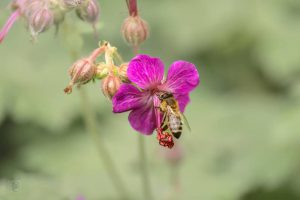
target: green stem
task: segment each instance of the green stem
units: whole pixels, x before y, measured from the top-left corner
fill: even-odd
[[[149,176],[147,164],[147,160],[145,144],[145,139],[143,135],[139,134],[138,147],[139,156],[141,169],[141,173],[142,183],[144,198],[146,200],[152,200],[153,198],[152,196]]]
[[[97,127],[96,123],[95,116],[90,106],[91,105],[89,101],[88,97],[83,87],[78,91],[80,91],[80,95],[82,103],[82,107],[84,112],[84,117],[87,129],[98,149],[100,156],[103,161],[104,166],[108,173],[111,179],[113,184],[115,187],[121,198],[122,199],[129,199],[127,191],[123,182],[114,164],[108,151],[105,147],[105,145],[103,141],[97,131]]]
[[[173,186],[173,190],[175,191],[171,192],[176,195],[176,197],[178,197],[180,190],[180,184],[179,169],[179,165],[174,165],[170,166],[171,170],[170,168],[171,174],[171,185]],[[174,198],[176,199],[178,198],[176,198]]]

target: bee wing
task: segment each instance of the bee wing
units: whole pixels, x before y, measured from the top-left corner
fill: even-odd
[[[180,116],[184,125],[188,128],[189,132],[191,132],[191,128],[189,124],[187,119],[184,114],[180,112]]]
[[[162,129],[163,125],[167,123],[167,117],[168,119],[167,115],[167,112],[164,112],[163,115],[161,122],[161,127]]]

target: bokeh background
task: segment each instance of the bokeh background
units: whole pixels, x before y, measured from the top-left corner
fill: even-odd
[[[192,101],[185,112],[193,132],[184,134],[180,141],[184,157],[178,165],[179,186],[175,190],[170,183],[174,175],[171,164],[162,156],[167,150],[159,147],[154,135],[146,138],[148,161],[152,189],[155,199],[248,200],[300,200],[300,0],[188,0],[184,1],[172,0],[140,0],[139,5],[141,16],[147,20],[151,28],[151,37],[142,45],[141,52],[162,58],[167,68],[174,60],[181,59],[196,63],[201,77],[201,84],[191,96]],[[82,115],[79,93],[76,89],[71,95],[64,95],[63,90],[69,80],[67,70],[74,60],[70,58],[70,43],[76,48],[82,44],[79,55],[84,56],[98,46],[92,36],[91,27],[77,20],[71,13],[67,20],[72,26],[67,37],[60,34],[54,36],[54,28],[40,35],[37,42],[33,44],[22,20],[17,22],[0,48],[0,200],[73,200],[79,195],[89,200],[113,200],[118,198],[92,140],[86,132]],[[96,112],[99,132],[130,191],[133,199],[142,199],[142,191],[139,173],[138,150],[138,133],[132,130],[127,120],[127,114],[112,115],[110,102],[101,94],[100,82],[85,87],[92,103],[92,108]],[[127,14],[125,1],[98,0],[101,6],[100,38],[110,41],[116,47],[126,61],[134,56],[131,50],[124,42],[120,33],[120,27]],[[9,1],[1,0],[0,24],[4,24],[10,12],[5,8]],[[82,39],[77,37],[79,33],[83,35]],[[177,194],[171,197],[170,193]]]

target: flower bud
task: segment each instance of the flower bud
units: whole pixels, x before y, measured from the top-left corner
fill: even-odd
[[[79,86],[88,82],[94,77],[96,69],[94,63],[92,62],[88,59],[84,58],[77,61],[71,66],[69,70],[69,74],[71,78],[71,80],[69,84],[65,89],[65,93],[69,93],[68,94],[72,92],[72,88],[74,84],[77,84]]]
[[[47,8],[42,8],[44,9],[38,9],[34,12],[33,12],[29,18],[29,27],[32,35],[35,36],[40,33],[45,31],[46,30],[53,24],[54,20],[54,15],[52,11]]]
[[[84,2],[84,0],[63,0],[64,4],[66,8],[75,8],[81,6]]]
[[[104,95],[105,96],[111,100],[112,98],[118,90],[120,88],[121,82],[120,78],[117,76],[110,74],[104,80],[103,78],[102,85],[102,91]]]
[[[44,9],[45,8],[49,6],[43,1],[37,0],[32,0],[30,1],[25,1],[25,2],[23,6],[23,13],[25,17],[29,20],[32,14],[36,13],[36,11]]]
[[[79,18],[92,24],[94,24],[98,21],[100,10],[99,5],[97,1],[98,0],[89,0],[87,3],[87,5],[81,7],[76,10],[76,12]]]
[[[124,20],[122,28],[122,33],[124,38],[128,44],[134,47],[139,47],[141,43],[142,43],[147,39],[149,34],[147,22],[142,19],[139,15],[135,15],[137,16],[130,16]]]
[[[118,74],[120,78],[122,81],[123,82],[128,82],[129,80],[127,75],[128,63],[123,63],[123,65],[122,63],[118,69]]]
[[[108,66],[104,63],[99,63],[96,67],[96,69],[95,78],[100,79],[102,79],[106,77],[109,73],[109,71],[110,71]]]

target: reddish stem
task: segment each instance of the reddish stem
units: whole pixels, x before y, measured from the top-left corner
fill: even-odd
[[[102,46],[98,48],[92,52],[92,54],[87,58],[92,62],[94,62],[99,55],[105,52],[106,46]]]
[[[127,6],[129,11],[129,15],[132,16],[136,16],[138,15],[137,0],[126,0]]]
[[[12,13],[7,21],[0,32],[0,43],[2,42],[9,31],[15,22],[16,22],[20,15],[20,10],[18,9]]]

